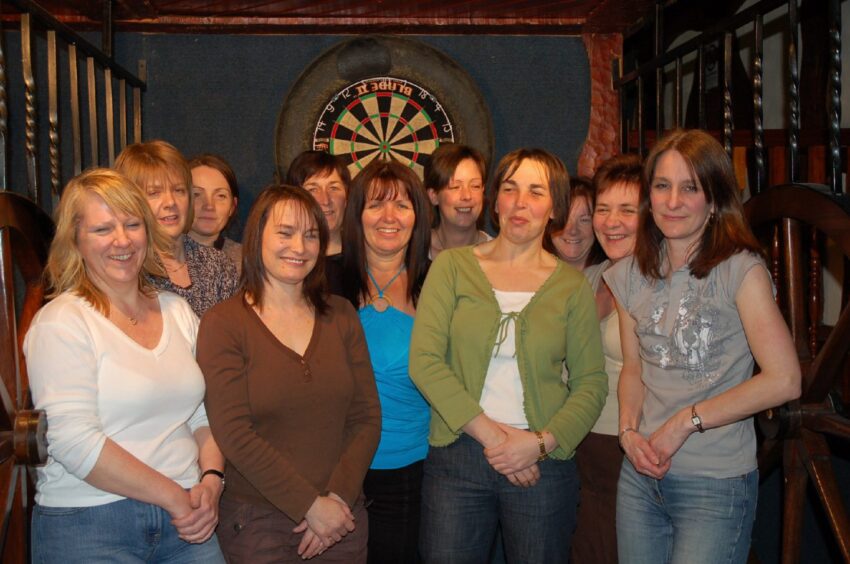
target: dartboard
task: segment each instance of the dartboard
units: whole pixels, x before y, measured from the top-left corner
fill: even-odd
[[[474,80],[453,60],[430,45],[409,38],[390,36],[360,36],[338,43],[319,55],[299,76],[285,98],[278,121],[275,147],[278,177],[283,179],[291,162],[306,149],[323,150],[344,157],[353,176],[374,159],[394,159],[410,167],[421,178],[431,153],[443,143],[452,142],[470,145],[490,159],[493,151],[493,130],[488,108]]]
[[[454,141],[454,130],[451,119],[435,96],[419,85],[404,79],[392,77],[377,77],[359,81],[345,88],[333,96],[318,119],[313,136],[313,149],[327,151],[345,157],[352,177],[373,159],[394,160],[411,167],[421,178],[424,166],[432,152],[442,143]]]

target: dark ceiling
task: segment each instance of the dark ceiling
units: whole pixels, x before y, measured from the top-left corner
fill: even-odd
[[[421,0],[174,0],[112,0],[112,18],[118,31],[130,29],[167,32],[232,33],[346,33],[359,32],[430,33],[573,34],[587,32],[629,32],[651,15],[655,0]],[[99,27],[104,19],[104,0],[42,0],[39,4],[56,18],[74,28]],[[3,11],[8,16],[15,10],[5,1]]]

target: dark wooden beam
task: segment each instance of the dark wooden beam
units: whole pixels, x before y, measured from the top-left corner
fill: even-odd
[[[147,19],[115,19],[115,31],[154,31],[168,33],[227,33],[276,34],[287,33],[310,34],[354,34],[364,32],[374,33],[378,32],[408,34],[432,33],[437,34],[507,34],[518,33],[536,35],[577,35],[583,28],[584,20],[580,18],[418,18],[332,17],[219,17],[173,16],[168,15]],[[64,24],[75,29],[100,29],[101,23],[92,21],[88,18],[75,16],[62,16],[59,20]]]

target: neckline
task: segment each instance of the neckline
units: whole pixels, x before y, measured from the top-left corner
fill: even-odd
[[[289,355],[296,357],[299,361],[305,360],[312,355],[313,350],[319,334],[320,319],[321,317],[318,313],[314,313],[314,324],[310,339],[303,355],[300,354],[279,340],[263,321],[259,315],[247,301],[243,292],[241,300],[242,306],[248,310],[249,314],[256,324],[258,324],[263,332],[281,349]]]
[[[165,308],[163,302],[163,292],[157,292],[156,296],[159,307],[162,320],[162,326],[159,338],[155,346],[151,348],[145,347],[122,330],[106,316],[81,296],[74,296],[79,300],[91,311],[93,312],[111,328],[115,330],[124,339],[140,350],[155,354],[159,354],[166,345],[170,338],[170,334],[166,320]]]
[[[358,309],[358,313],[359,313],[369,308],[378,316],[384,315],[392,310],[393,311],[412,320],[416,318],[412,315],[391,305],[384,312],[380,312],[370,303]]]
[[[532,295],[536,293],[536,291],[512,291],[502,290],[495,288],[493,288],[494,293],[504,294],[509,295]]]
[[[474,252],[475,246],[457,248],[459,252],[467,253],[468,259],[472,261],[479,276],[490,290],[491,299],[500,315],[504,315],[499,304],[495,294],[495,289],[487,276]],[[556,260],[555,267],[550,274],[534,292],[527,304],[517,313],[522,314],[536,301],[543,291],[567,264],[562,261]]]
[[[402,273],[407,267],[403,264],[399,269],[383,287],[380,287],[367,264],[366,271],[368,276],[375,287],[378,293],[378,298],[383,298],[383,294],[393,283]]]

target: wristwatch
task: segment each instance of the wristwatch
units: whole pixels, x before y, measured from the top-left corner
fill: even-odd
[[[225,479],[225,475],[222,471],[215,469],[208,469],[203,471],[199,480],[203,480],[204,477],[208,475],[215,475],[221,479],[222,487],[224,487],[226,482]]]
[[[705,430],[703,426],[702,421],[696,410],[696,403],[692,405],[691,412],[691,422],[697,429],[700,433],[704,433]]]

